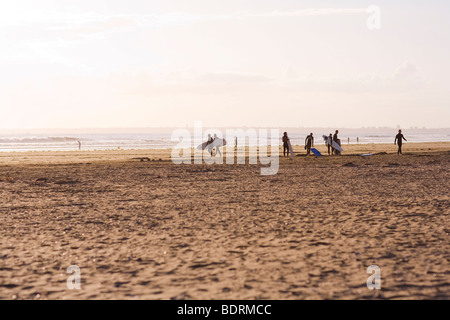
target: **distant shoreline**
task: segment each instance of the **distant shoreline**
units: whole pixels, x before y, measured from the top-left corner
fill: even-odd
[[[4,152],[0,151],[0,165],[46,164],[90,163],[95,162],[123,162],[132,161],[133,158],[145,157],[155,161],[171,161],[171,155],[172,149],[158,149],[126,150],[121,149],[109,150],[85,151],[72,150],[70,151],[42,151]],[[360,144],[342,145],[344,151],[341,157],[352,156],[359,156],[363,154],[374,153],[385,153],[390,156],[395,155],[396,157],[397,148],[392,141],[392,144]],[[404,156],[412,155],[427,154],[446,154],[450,153],[450,142],[438,142],[422,143],[406,142],[403,147]],[[294,146],[295,159],[317,159],[315,156],[303,157],[306,153],[303,146]],[[340,156],[328,156],[326,147],[322,141],[314,146],[324,155],[321,159],[333,158],[335,159]],[[281,146],[279,150],[280,159],[290,159],[284,158]]]
[[[148,133],[152,134],[157,133],[170,133],[178,129],[194,130],[192,126],[181,126],[177,127],[138,127],[134,128],[130,127],[90,128],[50,128],[46,129],[42,128],[33,128],[29,129],[25,128],[11,129],[0,129],[0,138],[2,135],[23,134],[121,134],[119,133],[130,134]],[[357,128],[353,127],[331,127],[323,126],[319,127],[315,126],[310,127],[256,126],[230,126],[226,127],[222,126],[210,126],[206,123],[203,123],[205,129],[216,129],[220,130],[233,129],[246,129],[250,128],[259,129],[277,129],[294,133],[302,133],[308,131],[323,132],[333,131],[337,129],[341,131],[342,133],[347,132],[364,131],[369,132],[386,132],[393,133],[397,132],[400,127],[361,127]],[[434,128],[420,127],[404,127],[400,128],[406,132],[448,132],[450,135],[450,127]]]

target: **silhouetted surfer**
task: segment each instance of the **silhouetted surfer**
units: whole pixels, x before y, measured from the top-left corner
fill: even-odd
[[[288,132],[284,132],[284,134],[282,138],[283,146],[283,156],[289,156],[290,149],[289,146],[289,139],[287,133]]]
[[[407,141],[407,139],[403,136],[402,131],[403,130],[399,130],[399,132],[396,136],[395,139],[394,144],[398,144],[398,154],[402,154],[402,148],[403,140]]]
[[[311,149],[314,145],[314,140],[313,133],[312,133],[306,137],[305,142],[305,148],[307,151],[307,156],[310,155]]]
[[[208,146],[208,151],[212,157],[212,152],[213,148],[209,145],[212,144],[214,140],[213,139],[211,136],[211,134],[208,134],[207,146],[206,144],[207,148]]]
[[[333,149],[332,147],[333,137],[331,133],[330,133],[327,139],[328,155],[331,155],[332,153],[332,149]]]
[[[336,130],[334,135],[333,136],[333,141],[337,143],[340,146],[341,145],[340,140],[338,137],[339,132],[340,131]],[[333,154],[335,154],[339,155],[340,153],[339,151],[333,148]]]
[[[221,150],[220,152],[220,146],[218,145],[216,145],[215,150],[216,148],[215,155],[217,155],[219,153],[222,158]],[[220,138],[217,137],[217,134],[214,134],[214,141],[215,141]]]

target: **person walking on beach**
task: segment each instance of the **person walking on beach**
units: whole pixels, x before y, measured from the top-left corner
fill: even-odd
[[[208,134],[207,144],[206,146],[208,147],[208,151],[212,157],[212,153],[213,147],[211,145],[213,142],[214,141],[212,137],[211,138],[211,134]]]
[[[331,133],[330,133],[327,139],[328,155],[331,155],[332,153],[333,148],[332,147],[333,137]]]
[[[403,136],[402,131],[403,130],[399,130],[399,131],[395,138],[394,144],[397,144],[398,146],[398,152],[396,152],[400,155],[402,155],[402,148],[403,140],[407,141],[407,139]]]
[[[339,145],[340,145],[340,141],[338,137],[339,132],[340,131],[336,130],[334,135],[333,136],[333,141],[337,143]],[[339,151],[333,148],[333,154],[339,155],[340,154]]]
[[[289,146],[289,141],[290,139],[288,137],[287,132],[284,132],[284,134],[282,138],[283,146],[283,156],[285,157],[286,155],[289,156],[290,149]]]
[[[311,151],[311,148],[314,147],[314,140],[313,133],[309,133],[311,134],[307,136],[305,140],[305,148],[307,151],[307,156],[309,156]]]
[[[215,156],[217,156],[218,152],[222,158],[221,150],[220,152],[220,146],[218,145],[218,141],[217,144],[215,147]],[[217,134],[214,134],[214,141],[218,140],[219,138],[218,139]]]
[[[78,141],[79,149],[80,152],[81,150],[81,143],[82,142]]]

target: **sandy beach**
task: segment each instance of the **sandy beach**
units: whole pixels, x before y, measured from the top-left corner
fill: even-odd
[[[296,158],[280,158],[280,169],[276,176],[260,176],[260,165],[174,165],[170,160],[170,150],[132,150],[0,153],[0,299],[450,299],[449,191],[450,143],[406,143],[403,156],[397,156],[395,145],[344,145],[344,154],[339,157],[305,157],[301,147],[295,147]],[[366,268],[374,264],[381,268],[381,290],[368,290]],[[81,268],[81,290],[68,290],[66,283],[69,276],[66,271],[71,264]],[[359,156],[367,152],[386,153],[369,157]],[[147,163],[132,158],[150,157]],[[325,155],[325,146],[317,147]]]

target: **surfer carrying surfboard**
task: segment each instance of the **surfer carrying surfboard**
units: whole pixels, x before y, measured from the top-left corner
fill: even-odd
[[[208,138],[206,146],[208,147],[208,151],[212,157],[212,153],[213,147],[211,145],[213,142],[214,141],[212,137],[211,138],[211,134],[208,134]]]
[[[287,132],[284,132],[284,134],[282,138],[283,146],[283,155],[284,157],[289,156],[290,149],[289,144],[290,140],[287,134]]]
[[[407,139],[403,136],[402,131],[403,130],[399,130],[399,131],[395,138],[394,144],[397,144],[398,146],[398,154],[401,155],[402,155],[402,148],[403,140],[407,141]]]
[[[338,137],[339,132],[340,131],[336,130],[334,135],[333,136],[333,140],[340,148],[341,144],[340,139]],[[341,153],[341,152],[338,148],[334,147],[333,148],[333,154],[340,155]]]
[[[305,140],[305,148],[307,151],[307,156],[309,156],[311,151],[311,148],[314,147],[314,140],[313,133],[309,133],[311,134],[307,136]]]
[[[328,155],[331,155],[332,153],[332,147],[333,137],[331,133],[330,133],[326,140],[328,149]]]
[[[222,156],[220,149],[220,145],[221,144],[217,143],[215,145],[215,155],[216,157],[219,152],[220,156],[221,158]],[[220,142],[218,141],[219,137],[218,139],[217,134],[214,134],[214,141]]]

